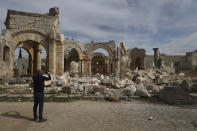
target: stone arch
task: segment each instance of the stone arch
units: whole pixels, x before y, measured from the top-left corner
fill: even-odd
[[[140,70],[143,70],[144,68],[144,61],[145,55],[145,51],[146,50],[142,49],[135,48],[131,50],[130,58],[131,58],[130,68],[133,70],[137,68]]]
[[[3,61],[8,62],[9,62],[10,50],[11,49],[7,46],[4,46],[3,51]]]
[[[110,48],[111,47],[106,44],[102,43],[95,43],[97,44],[92,44],[90,48],[88,50],[88,56],[91,56],[92,52],[97,49],[101,48],[107,51],[109,55],[110,58],[112,59],[114,55],[112,49]]]
[[[100,56],[106,59],[108,58],[102,53],[98,52],[95,52],[97,53],[93,53],[91,56],[91,60],[94,56]]]
[[[108,73],[109,63],[107,59],[109,59],[102,53],[100,53],[96,52],[98,53],[93,53],[91,56],[91,74],[94,75],[98,73],[100,74],[104,74],[106,75]]]
[[[49,47],[47,40],[47,37],[41,33],[33,31],[32,32],[30,31],[20,31],[22,32],[18,32],[12,35],[13,39],[17,44],[21,42],[28,41],[26,40],[33,41],[34,41],[41,44],[47,51]],[[16,49],[16,44],[15,47]]]
[[[74,49],[78,52],[79,56],[79,59],[82,59],[83,57],[82,50],[80,46],[75,43],[66,43],[64,47],[64,51],[69,48],[73,48]]]
[[[132,58],[132,60],[130,64],[130,68],[133,70],[136,70],[134,69],[138,68],[138,70],[143,70],[144,68],[144,58],[139,56],[140,57],[136,56]]]
[[[13,41],[17,44],[14,44],[12,53],[14,57],[14,53],[16,49],[20,44],[21,46],[21,43],[27,43],[23,45],[29,52],[31,59],[34,63],[33,65],[33,62],[31,68],[32,66],[31,72],[32,74],[35,73],[36,69],[40,68],[42,68],[37,65],[40,65],[41,57],[41,53],[39,53],[40,55],[36,57],[35,58],[37,59],[34,59],[35,53],[36,52],[32,53],[33,51],[40,52],[41,52],[39,45],[41,45],[45,48],[47,57],[46,60],[47,58],[47,64],[49,59],[48,56],[49,58],[49,42],[46,36],[41,33],[34,31],[20,31],[22,32],[18,32],[12,35],[12,37]],[[34,61],[37,60],[37,62]],[[30,50],[31,48],[31,52]],[[32,43],[34,44],[31,44]]]

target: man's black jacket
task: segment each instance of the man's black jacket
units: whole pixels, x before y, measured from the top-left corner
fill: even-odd
[[[34,89],[34,93],[44,93],[44,85],[45,87],[44,82],[44,81],[49,80],[51,80],[51,76],[49,74],[48,77],[43,76],[38,73],[33,76]]]

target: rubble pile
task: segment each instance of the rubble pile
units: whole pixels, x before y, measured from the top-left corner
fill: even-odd
[[[144,97],[148,98],[156,95],[166,102],[171,103],[176,103],[176,101],[182,101],[182,103],[191,103],[192,101],[189,95],[192,92],[197,91],[197,79],[193,79],[185,77],[184,73],[175,74],[171,71],[164,69],[156,69],[142,70],[130,71],[125,73],[124,77],[121,78],[113,76],[106,76],[99,74],[92,77],[87,77],[83,76],[79,77],[78,75],[70,75],[74,73],[77,74],[73,66],[73,73],[66,72],[62,75],[58,76],[52,76],[52,80],[44,82],[46,86],[45,93],[53,94],[64,93],[78,95],[92,95],[104,97],[111,101],[118,101],[122,97],[130,97],[135,96]],[[26,78],[0,78],[0,87],[7,91],[9,93],[16,93],[19,88],[25,92],[32,92],[32,88],[33,86],[31,77]]]

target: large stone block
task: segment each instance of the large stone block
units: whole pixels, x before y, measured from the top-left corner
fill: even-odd
[[[190,93],[186,88],[179,86],[168,86],[166,87],[162,90],[161,90],[159,94],[159,98],[163,101],[169,104],[193,104],[192,97],[188,94]]]
[[[95,93],[98,92],[102,94],[105,94],[106,88],[105,86],[98,85],[94,85],[93,88],[93,90]]]
[[[64,93],[71,94],[75,93],[75,88],[71,86],[64,86],[62,90],[63,90]]]

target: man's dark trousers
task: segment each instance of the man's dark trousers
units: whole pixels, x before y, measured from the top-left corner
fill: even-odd
[[[43,116],[43,112],[44,100],[44,93],[34,93],[34,105],[33,109],[34,115],[34,119],[37,119],[37,108],[39,104],[39,117],[40,121],[43,117],[41,116]]]

